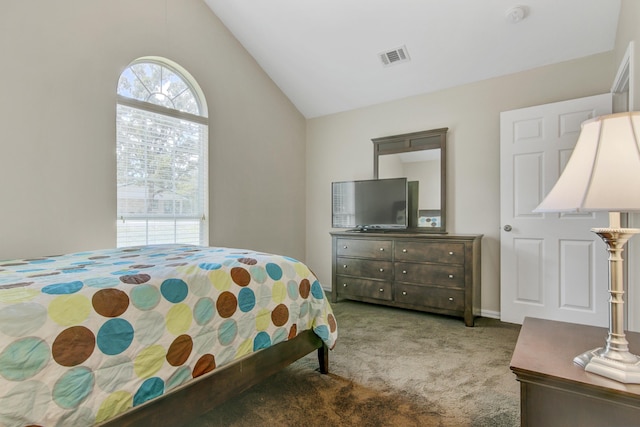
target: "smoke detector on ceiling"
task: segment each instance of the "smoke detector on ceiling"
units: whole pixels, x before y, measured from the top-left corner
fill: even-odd
[[[410,59],[408,52],[405,46],[403,46],[398,48],[378,54],[384,66],[388,66],[400,63],[409,61]]]
[[[507,10],[505,17],[507,22],[515,24],[521,21],[526,18],[527,14],[527,6],[516,6]]]

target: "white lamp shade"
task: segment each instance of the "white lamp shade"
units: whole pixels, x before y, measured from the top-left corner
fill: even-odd
[[[632,112],[601,116],[583,123],[582,130],[571,157],[556,184],[534,212],[583,212],[598,211],[621,212],[640,211],[640,147],[637,140],[640,135],[640,112]]]

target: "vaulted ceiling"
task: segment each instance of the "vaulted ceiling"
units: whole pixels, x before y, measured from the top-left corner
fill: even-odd
[[[525,0],[521,3],[512,0],[204,0],[207,4],[305,117],[312,118],[457,86],[608,51],[614,47],[621,0]],[[389,65],[384,64],[380,55],[385,56]],[[402,60],[402,48],[407,60]]]

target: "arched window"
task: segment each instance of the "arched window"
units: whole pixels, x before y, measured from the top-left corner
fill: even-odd
[[[206,105],[202,92],[192,77],[178,65],[161,58],[141,58],[128,66],[120,76],[117,89],[116,143],[117,163],[117,247],[125,246],[167,243],[208,244],[207,146],[208,138],[208,125]]]

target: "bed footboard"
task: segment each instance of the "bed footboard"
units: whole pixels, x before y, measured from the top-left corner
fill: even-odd
[[[324,374],[328,374],[329,372],[329,350],[326,344],[323,343],[322,347],[318,348],[318,353],[319,369],[320,373]]]
[[[262,350],[236,362],[219,368],[169,393],[135,408],[100,425],[112,427],[139,426],[181,426],[246,390],[301,358],[317,349],[320,373],[328,374],[329,366],[328,348],[316,334],[308,329],[292,339]]]

